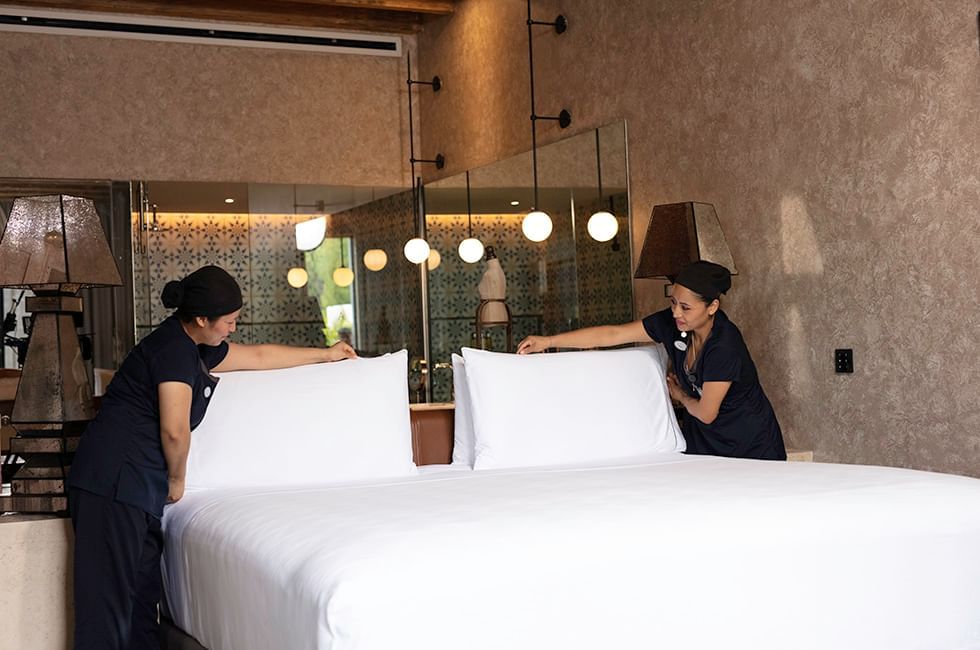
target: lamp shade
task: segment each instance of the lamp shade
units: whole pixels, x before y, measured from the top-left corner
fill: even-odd
[[[122,282],[93,201],[65,194],[15,198],[0,244],[0,286],[32,289],[36,291],[65,291],[72,293],[83,287],[120,286]]]
[[[605,242],[614,238],[618,231],[618,222],[615,216],[611,213],[602,209],[592,214],[587,223],[587,229],[590,236],[595,240],[599,242]]]
[[[522,222],[522,232],[530,241],[539,242],[546,240],[550,235],[553,229],[553,223],[551,217],[545,212],[538,210],[534,210],[526,215]]]
[[[405,244],[403,252],[406,258],[412,263],[419,264],[426,261],[429,256],[430,248],[428,242],[421,238],[412,238]]]
[[[710,261],[725,266],[733,274],[737,274],[733,258],[720,226],[714,206],[706,203],[686,202],[654,206],[647,229],[634,278],[664,277],[672,282],[681,269],[692,262],[700,260]]]
[[[363,262],[366,268],[376,272],[382,270],[386,265],[388,260],[386,252],[382,249],[368,249],[363,256]]]
[[[307,221],[299,222],[295,224],[296,245],[298,250],[307,251],[316,249],[324,240],[326,233],[326,217],[321,216]]]

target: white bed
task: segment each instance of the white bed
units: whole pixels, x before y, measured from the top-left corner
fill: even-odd
[[[431,471],[412,477],[322,487],[238,488],[192,492],[165,512],[165,592],[174,621],[211,650],[382,650],[770,648],[949,649],[980,648],[980,480],[891,468],[736,460],[663,453],[617,462],[535,469]]]

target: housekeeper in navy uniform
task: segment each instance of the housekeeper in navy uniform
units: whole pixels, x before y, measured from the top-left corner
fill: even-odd
[[[520,343],[518,353],[540,352],[548,348],[589,348],[655,341],[664,345],[676,371],[667,375],[668,389],[673,400],[680,403],[688,414],[683,419],[683,431],[687,444],[687,453],[762,459],[785,460],[786,456],[782,434],[771,405],[760,384],[757,372],[740,332],[720,308],[719,297],[731,287],[730,272],[723,266],[705,261],[697,261],[684,268],[674,282],[669,308],[628,324],[586,328],[549,337],[529,336]]]
[[[283,368],[355,357],[353,349],[343,341],[329,348],[304,348],[275,345],[240,345],[225,340],[234,332],[242,304],[241,288],[230,274],[216,266],[204,266],[180,281],[169,282],[161,293],[164,306],[177,310],[130,352],[108,386],[99,411],[83,435],[69,474],[69,505],[75,532],[75,649],[126,650],[160,648],[157,611],[161,590],[161,518],[164,504],[178,501],[184,493],[185,468],[193,430],[201,421],[219,381],[209,371]]]

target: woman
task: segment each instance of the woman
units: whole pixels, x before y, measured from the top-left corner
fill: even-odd
[[[720,308],[719,296],[731,287],[730,272],[724,266],[700,260],[685,267],[676,278],[670,300],[671,307],[628,324],[587,328],[550,337],[529,336],[519,344],[518,353],[524,354],[552,348],[589,348],[655,341],[664,345],[675,370],[666,377],[672,400],[681,404],[688,414],[682,420],[688,453],[776,460],[786,460],[786,454],[779,424],[759,381],[755,366],[739,331]]]
[[[343,341],[327,349],[266,345],[240,345],[225,340],[234,332],[242,304],[241,288],[230,274],[216,266],[204,266],[180,281],[168,282],[162,294],[163,304],[177,310],[131,351],[111,381],[95,419],[88,424],[70,470],[69,501],[75,536],[75,649],[126,649],[159,648],[157,609],[161,588],[160,559],[162,547],[161,519],[164,503],[174,503],[183,496],[185,471],[192,430],[201,422],[218,381],[209,372],[282,368],[356,357],[354,350]]]

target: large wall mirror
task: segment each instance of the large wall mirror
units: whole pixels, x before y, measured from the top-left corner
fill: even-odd
[[[413,362],[409,377],[413,401],[451,401],[452,395],[451,354],[468,345],[504,352],[530,333],[552,334],[572,328],[629,320],[632,316],[626,137],[625,123],[619,122],[538,148],[538,207],[551,215],[554,230],[546,240],[534,243],[523,235],[520,223],[534,201],[530,152],[427,185],[417,208],[412,191],[404,188],[138,181],[80,187],[76,182],[45,182],[43,188],[9,178],[0,200],[25,193],[95,192],[126,287],[113,294],[112,310],[92,309],[91,333],[106,344],[97,347],[95,366],[116,368],[131,346],[167,317],[159,298],[164,285],[206,264],[218,264],[232,273],[243,287],[244,305],[234,340],[246,343],[276,342],[297,345],[326,345],[345,338],[367,357],[406,348]],[[494,251],[507,288],[478,324],[479,288],[491,265],[484,256],[469,263],[459,258],[458,245],[471,233]],[[615,215],[618,233],[605,242],[588,235],[588,218],[600,208]],[[421,266],[406,260],[403,244],[418,235],[423,223],[432,254]],[[2,308],[9,309],[18,294],[4,291]],[[313,239],[312,243],[297,242],[297,226]],[[8,347],[7,366],[17,363]]]

